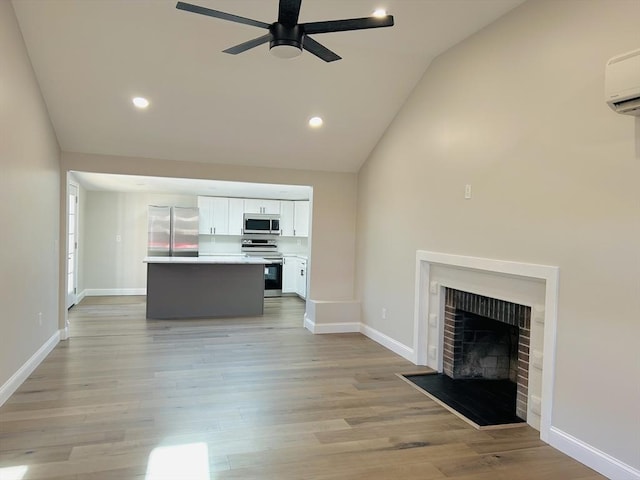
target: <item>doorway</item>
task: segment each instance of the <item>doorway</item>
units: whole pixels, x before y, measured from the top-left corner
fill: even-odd
[[[78,236],[78,192],[79,188],[76,184],[70,183],[68,185],[67,209],[68,213],[67,220],[67,277],[66,308],[68,309],[77,303],[77,266]]]

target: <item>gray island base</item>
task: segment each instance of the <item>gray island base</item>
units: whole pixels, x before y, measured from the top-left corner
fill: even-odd
[[[147,294],[146,317],[150,319],[168,319],[255,316],[263,315],[264,307],[264,264],[269,262],[259,258],[229,257],[216,258],[212,257],[147,257]]]

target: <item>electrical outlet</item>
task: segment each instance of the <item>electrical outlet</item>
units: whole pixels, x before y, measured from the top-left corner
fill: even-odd
[[[382,308],[382,312],[381,313],[382,319],[386,319],[387,315],[387,310],[386,308]]]
[[[472,193],[471,184],[467,184],[465,185],[465,189],[464,198],[467,199],[471,199]]]
[[[122,238],[120,234],[117,234],[115,238],[116,242],[121,242],[122,240]]]
[[[39,312],[38,314],[38,318],[39,326],[42,326],[42,312]]]

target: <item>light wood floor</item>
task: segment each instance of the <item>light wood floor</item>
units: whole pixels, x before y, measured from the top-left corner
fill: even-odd
[[[420,369],[360,334],[314,335],[302,328],[303,303],[296,298],[267,299],[264,317],[214,320],[146,321],[144,297],[88,298],[70,311],[72,339],[60,344],[0,410],[0,472],[8,477],[8,467],[27,467],[24,479],[144,479],[149,468],[148,480],[225,479],[395,479],[520,480],[525,479],[592,480],[604,478],[538,440],[538,433],[529,427],[478,432],[395,375]]]

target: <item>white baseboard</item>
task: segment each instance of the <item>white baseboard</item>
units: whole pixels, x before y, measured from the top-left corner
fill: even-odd
[[[60,340],[60,331],[56,331],[56,333],[51,337],[12,375],[0,388],[0,405],[1,407],[21,385],[55,347]]]
[[[361,330],[361,325],[356,322],[329,323],[317,324],[310,319],[305,312],[304,321],[304,327],[312,333],[317,334],[347,333],[359,333]]]
[[[85,298],[86,294],[86,290],[82,290],[78,295],[77,293],[76,300],[76,304],[78,304]]]
[[[113,289],[86,289],[82,292],[84,296],[123,296],[146,295],[146,288],[115,288]]]
[[[361,324],[361,331],[364,335],[388,349],[415,364],[415,353],[413,349],[397,341],[392,338],[365,324]]]
[[[550,429],[549,443],[550,445],[603,475],[611,479],[620,480],[640,480],[640,470],[625,464],[611,456],[572,436],[553,426]]]
[[[69,337],[69,329],[68,325],[64,328],[59,330],[60,338],[61,341],[67,340]]]

